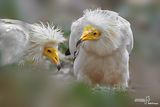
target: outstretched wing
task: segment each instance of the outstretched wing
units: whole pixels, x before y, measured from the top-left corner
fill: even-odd
[[[4,19],[0,19],[0,44],[1,60],[1,64],[4,65],[13,63],[19,60],[23,54],[25,48],[27,43],[28,43],[28,36],[29,38],[27,31],[25,29],[26,24],[20,21],[14,20]]]

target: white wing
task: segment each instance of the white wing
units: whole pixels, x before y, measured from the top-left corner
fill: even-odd
[[[69,42],[69,49],[72,56],[74,57],[74,53],[76,50],[76,44],[79,39],[81,35],[83,30],[82,31],[83,27],[83,17],[77,20],[78,21],[73,22],[71,28],[71,32]]]
[[[127,49],[129,53],[130,54],[133,48],[134,42],[133,35],[132,31],[130,27],[128,27],[128,32],[127,33],[129,37],[129,42],[127,46]]]
[[[28,36],[29,38],[27,31],[25,27],[26,27],[26,24],[20,21],[14,20],[4,19],[0,19],[0,46],[1,60],[1,64],[4,65],[13,63],[19,60],[23,54],[23,53],[28,42]]]
[[[133,48],[134,43],[132,29],[131,31],[130,23],[128,21],[123,18],[119,16],[118,19],[119,17],[118,21],[119,19],[119,25],[120,23],[122,33],[124,36],[126,40],[125,39],[126,44],[126,48],[129,54],[130,54]]]

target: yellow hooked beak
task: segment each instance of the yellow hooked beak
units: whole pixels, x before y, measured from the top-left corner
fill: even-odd
[[[43,53],[47,58],[51,60],[52,63],[56,64],[58,70],[62,69],[61,68],[60,60],[59,59],[58,50],[54,48],[44,48],[44,52]]]
[[[79,41],[77,42],[76,47],[84,41],[89,40],[98,40],[100,36],[101,33],[99,33],[101,32],[92,26],[90,25],[86,26],[85,25],[83,32],[82,36],[81,36]]]

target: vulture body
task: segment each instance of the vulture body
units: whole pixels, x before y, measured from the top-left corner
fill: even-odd
[[[49,24],[47,25],[42,24],[44,23],[30,24],[17,20],[5,19],[0,19],[0,44],[1,62],[1,66],[14,63],[20,63],[26,61],[31,61],[37,63],[46,63],[46,60],[47,59],[48,59],[59,67],[59,63],[60,65],[58,54],[58,44],[64,41],[65,40],[60,30],[60,29],[53,27],[55,26],[51,27]],[[44,57],[46,57],[47,58],[45,59]],[[57,57],[56,58],[56,59],[53,58]]]
[[[133,47],[133,36],[131,28],[129,22],[120,16],[115,12],[107,10],[95,9],[97,10],[87,10],[85,11],[83,16],[74,22],[73,23],[71,27],[71,32],[69,42],[69,49],[72,56],[72,57],[76,57],[74,63],[74,73],[78,80],[81,80],[86,82],[91,85],[95,85],[100,84],[98,85],[113,86],[128,87],[129,73],[129,54],[130,54]]]

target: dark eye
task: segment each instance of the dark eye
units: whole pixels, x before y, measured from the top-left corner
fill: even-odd
[[[96,33],[96,32],[92,34],[94,35],[98,34]]]
[[[52,53],[51,50],[46,50],[50,53]]]

